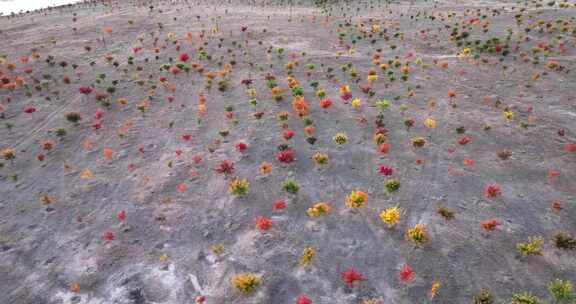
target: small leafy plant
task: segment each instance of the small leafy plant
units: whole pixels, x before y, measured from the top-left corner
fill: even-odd
[[[70,113],[66,113],[65,116],[66,120],[72,123],[77,124],[82,118],[80,114],[76,112],[68,112]]]
[[[523,243],[518,243],[517,246],[518,249],[522,255],[523,256],[525,256],[542,255],[542,251],[541,247],[543,243],[543,239],[540,237],[530,237],[527,242]]]
[[[316,253],[315,249],[309,246],[307,247],[305,247],[302,254],[300,258],[300,265],[306,267],[311,265],[316,255]]]
[[[542,303],[540,299],[537,297],[528,292],[522,292],[524,293],[515,294],[512,296],[511,303],[509,304],[538,304]]]
[[[313,158],[314,162],[319,165],[323,165],[327,164],[329,160],[329,156],[327,154],[318,152],[314,154],[312,158]]]
[[[366,204],[368,200],[368,196],[365,192],[357,190],[351,192],[348,196],[346,200],[346,206],[352,209],[359,209],[365,207]]]
[[[3,158],[6,160],[12,161],[13,160],[16,158],[16,152],[14,149],[10,148],[6,148],[2,150],[0,154],[2,155],[2,159]]]
[[[219,164],[215,169],[216,172],[223,175],[228,176],[234,173],[235,170],[234,163],[228,160],[224,160],[219,163]]]
[[[576,250],[576,239],[574,238],[570,235],[566,233],[559,233],[555,235],[553,240],[556,247],[560,249],[569,250]]]
[[[548,284],[548,288],[549,292],[555,301],[555,303],[574,303],[571,301],[576,300],[576,296],[573,293],[573,287],[571,282],[566,280],[557,279]]]
[[[276,157],[279,162],[283,163],[288,164],[294,161],[295,159],[295,155],[294,150],[287,148],[283,150],[282,150]]]
[[[486,198],[495,198],[501,195],[502,194],[501,187],[497,184],[489,184],[491,185],[487,185],[484,192]]]
[[[476,295],[473,299],[473,304],[493,304],[494,302],[493,296],[492,295],[489,290],[485,289],[482,289],[479,294]]]
[[[416,246],[420,246],[428,242],[429,241],[429,237],[426,230],[425,226],[422,224],[417,224],[412,228],[408,229],[406,233],[406,239],[410,241],[416,245]]]
[[[426,143],[426,140],[422,137],[417,137],[412,139],[412,144],[415,148],[419,148],[423,147]]]
[[[244,196],[248,194],[249,184],[249,183],[246,179],[242,179],[236,178],[230,184],[228,189],[229,193],[235,196],[239,197]]]
[[[481,222],[481,227],[485,230],[483,231],[489,232],[493,231],[501,224],[498,220],[492,219],[490,220],[486,220]]]
[[[255,219],[256,227],[258,230],[262,232],[270,230],[273,226],[273,222],[272,220],[268,218],[263,216],[260,216]]]
[[[315,204],[307,210],[307,214],[311,217],[314,218],[321,217],[327,215],[331,212],[331,208],[329,204],[325,202],[320,202]]]
[[[225,253],[225,248],[224,244],[220,243],[219,243],[212,246],[211,249],[212,252],[215,256],[220,257]]]
[[[444,207],[438,207],[437,212],[437,213],[441,216],[447,221],[453,220],[455,217],[454,212]]]
[[[333,137],[333,141],[338,145],[341,146],[347,143],[348,142],[348,138],[346,134],[341,132],[339,133],[338,133]]]
[[[232,285],[241,293],[245,295],[249,295],[255,292],[257,288],[261,285],[261,278],[255,274],[251,273],[243,273],[235,275],[232,279]]]
[[[392,193],[397,191],[400,189],[401,183],[396,179],[388,179],[384,184],[385,189],[387,193]]]
[[[390,228],[394,227],[395,226],[400,222],[401,218],[401,210],[397,207],[390,207],[392,208],[388,208],[380,213],[380,219]]]
[[[300,188],[296,181],[292,180],[286,180],[283,184],[282,186],[283,190],[291,194],[297,194]]]
[[[349,268],[349,269],[341,274],[341,277],[344,282],[349,288],[353,288],[356,282],[358,282],[366,280],[362,274],[361,274],[353,268]]]

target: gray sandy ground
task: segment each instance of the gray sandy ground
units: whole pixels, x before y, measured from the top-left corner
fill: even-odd
[[[23,90],[0,92],[6,116],[0,122],[14,125],[0,130],[0,148],[15,148],[16,160],[5,161],[0,173],[0,303],[165,304],[193,303],[198,295],[207,295],[207,303],[292,303],[303,293],[317,303],[358,303],[367,298],[383,299],[383,303],[471,303],[472,295],[487,287],[501,304],[514,293],[526,291],[547,299],[547,283],[557,278],[576,282],[576,258],[573,252],[556,249],[551,238],[557,232],[576,233],[576,155],[564,152],[564,145],[576,141],[575,73],[550,71],[530,87],[531,77],[545,67],[510,59],[490,65],[472,65],[455,57],[461,49],[448,40],[450,31],[434,32],[440,37],[426,41],[417,38],[422,28],[440,29],[442,22],[406,17],[419,11],[434,13],[514,5],[497,1],[421,3],[395,3],[388,7],[374,0],[375,9],[360,1],[350,10],[355,24],[373,18],[394,34],[399,27],[405,39],[358,41],[353,54],[337,44],[337,25],[345,22],[339,5],[333,7],[335,17],[326,24],[320,10],[311,6],[252,6],[245,3],[220,5],[155,2],[152,12],[146,5],[82,6],[0,20],[0,53],[14,61],[36,48],[43,58],[31,64],[34,78],[45,79],[46,87],[26,97]],[[263,76],[270,71],[286,89],[284,66],[296,52],[301,65],[294,70],[310,103],[318,142],[307,144],[302,122],[292,111],[289,91],[282,102],[272,101]],[[408,82],[386,82],[382,73],[371,98],[364,94],[341,66],[352,62],[364,84],[376,48],[382,48],[383,62],[398,56],[404,61],[422,59],[429,69],[412,64]],[[219,71],[218,61],[236,60],[226,92],[204,89],[205,77],[194,71],[173,76],[159,68],[185,51],[208,71]],[[380,156],[372,142],[377,99],[391,99],[391,106],[384,114],[392,153]],[[296,135],[289,144],[296,152],[296,162],[284,166],[275,159],[282,131],[276,115],[283,110],[291,113],[288,123]],[[228,194],[228,179],[213,170],[223,159],[235,162],[236,176],[250,180],[249,195],[238,199]],[[114,80],[118,80],[117,91],[109,96],[113,104],[108,108],[77,92],[104,72],[106,79],[96,90],[103,91]],[[230,284],[232,275],[249,271],[262,275],[262,285],[253,296],[241,296]],[[507,28],[515,26],[513,9],[491,17],[490,34],[480,37],[505,37]],[[532,235],[544,237],[543,256],[521,257],[515,246]],[[425,224],[432,241],[418,249],[404,239],[405,230],[419,223]],[[146,114],[136,109],[162,74],[178,87],[174,94],[159,86]],[[398,205],[405,211],[400,225],[388,230],[377,216],[383,209]],[[378,165],[392,166],[402,187],[394,194],[385,193]],[[370,195],[367,207],[355,213],[343,204],[347,195],[357,188]],[[364,104],[358,111],[339,100],[339,85],[348,84]],[[316,80],[335,102],[331,109],[321,109],[308,82]],[[332,214],[312,220],[305,211],[319,200],[331,203]],[[339,275],[352,266],[367,279],[351,289],[344,284]],[[570,19],[576,11],[540,8],[537,19]],[[313,246],[318,253],[312,267],[302,268],[298,261],[305,246]],[[407,263],[416,271],[416,279],[406,287],[398,278],[398,270]],[[240,80],[253,77],[258,103],[255,110]],[[493,102],[497,98],[513,108],[516,118],[508,123]],[[275,228],[263,233],[254,228],[256,216],[271,217]],[[487,184],[500,184],[503,196],[493,201],[482,193]],[[290,177],[301,185],[298,195],[283,192],[281,183]],[[496,218],[503,224],[493,233],[483,232],[479,222]],[[573,47],[568,53],[554,57],[572,71],[576,54]],[[198,123],[198,93],[205,92],[208,114]],[[310,157],[320,151],[331,157],[328,165],[319,169]],[[457,127],[464,126],[472,142],[464,146],[457,145]],[[455,220],[446,221],[436,213],[440,205],[455,212]],[[349,136],[349,143],[338,148],[331,139],[339,131]],[[96,109],[105,109],[101,130],[92,130]],[[265,160],[275,167],[269,176],[258,176],[258,166]],[[239,124],[233,125],[225,117],[225,105],[232,105]],[[424,149],[414,149],[409,140],[420,135],[428,140]],[[76,125],[65,121],[65,113],[80,112],[83,119]],[[50,138],[56,143],[53,151],[45,154],[39,142]],[[265,54],[269,47],[286,49],[284,59]],[[449,107],[447,90],[457,91],[458,108]],[[538,119],[526,129],[517,126],[529,118],[528,106]],[[158,61],[151,52],[154,36],[163,48]],[[48,66],[44,61],[49,54],[69,67]],[[203,42],[212,60],[199,60],[198,48]],[[288,204],[284,212],[273,211],[272,204],[281,198]],[[428,293],[433,280],[442,284],[434,300]],[[430,131],[421,122],[430,115],[439,125]],[[511,159],[503,161],[495,153],[505,148],[513,152]],[[210,248],[223,243],[225,254],[217,258]],[[447,61],[450,67],[444,71],[433,64],[434,59]],[[249,145],[245,154],[237,152],[234,145],[241,141]],[[565,208],[558,214],[549,207],[557,199]],[[104,147],[115,150],[111,161],[101,156]],[[117,68],[103,60],[109,54],[122,64]],[[183,40],[177,52],[168,32]],[[55,202],[47,206],[40,203],[41,195],[49,195]],[[327,80],[325,69],[333,66],[336,80]],[[403,121],[414,117],[416,125],[407,131]],[[317,68],[307,77],[304,66],[313,62]],[[561,173],[553,182],[546,177],[550,169]],[[68,130],[63,140],[54,135],[59,127]],[[105,231],[114,231],[114,241],[102,240]],[[142,72],[125,64],[130,55]],[[131,123],[128,133],[119,137],[119,128]],[[115,215],[124,209],[127,219],[121,223]],[[461,165],[467,158],[475,160],[474,168]],[[80,178],[87,168],[95,176],[91,179]],[[66,86],[60,79],[68,74],[73,82]],[[254,111],[265,112],[261,121],[253,118]],[[135,57],[133,47],[143,45],[143,52]],[[118,105],[117,98],[128,98],[128,106]],[[229,128],[230,135],[221,139],[218,132]],[[534,42],[549,37],[533,32]],[[36,113],[23,113],[26,106],[35,106]],[[426,107],[431,98],[439,104],[433,109]],[[135,80],[152,78],[141,88]],[[193,45],[182,38],[193,32]],[[40,152],[47,155],[42,163],[35,158]],[[93,142],[93,149],[83,149],[85,141]],[[183,193],[176,190],[182,182],[188,188]],[[406,97],[409,85],[417,97]],[[81,287],[78,293],[69,287],[77,282]],[[192,134],[192,141],[181,140],[183,134]],[[103,27],[113,27],[113,34],[103,33]],[[567,132],[563,138],[556,134],[561,127]],[[482,97],[491,95],[493,103],[485,103]],[[194,155],[202,155],[202,162],[194,163]],[[354,26],[343,30],[355,35]]]

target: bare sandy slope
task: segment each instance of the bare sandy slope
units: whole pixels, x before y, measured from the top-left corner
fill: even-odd
[[[237,4],[152,3],[136,2],[110,6],[82,6],[0,20],[0,55],[5,55],[0,71],[8,81],[1,88],[0,149],[14,149],[13,161],[3,151],[0,178],[0,303],[14,304],[73,303],[93,304],[128,303],[192,303],[203,294],[207,303],[295,303],[298,296],[305,295],[315,303],[359,303],[370,298],[388,303],[469,303],[482,288],[489,289],[498,303],[508,303],[514,293],[528,291],[548,302],[547,284],[555,278],[576,281],[575,251],[556,248],[553,235],[576,233],[576,154],[572,151],[576,133],[574,9],[528,6],[520,26],[514,18],[520,8],[501,9],[492,3],[459,1],[408,5],[362,2],[353,6],[335,5],[330,17],[311,7],[256,6]],[[509,46],[510,54],[473,52],[467,59],[456,55],[465,48],[449,38],[453,28],[464,24],[471,41],[497,38]],[[313,130],[293,110],[286,65],[290,64],[308,102]],[[262,282],[253,295],[243,296],[231,285],[232,276],[244,272],[256,273]],[[379,100],[388,99],[391,106],[382,111],[388,154],[374,143]],[[534,236],[544,238],[541,255],[522,257],[516,246]],[[406,230],[423,223],[430,241],[418,247],[406,239]],[[400,223],[389,229],[379,217],[381,211],[396,205],[403,211]],[[346,207],[346,197],[355,189],[368,194],[367,206],[356,211]],[[228,188],[235,176],[249,181],[249,191],[245,197],[233,197]],[[332,211],[327,216],[311,219],[306,210],[319,202],[329,202]],[[272,74],[284,92],[282,101],[273,100],[265,75]],[[339,89],[345,84],[362,104],[357,109],[344,102]],[[322,109],[312,84],[315,80],[333,102],[330,108]],[[286,165],[276,159],[284,143],[295,152],[295,161]],[[352,267],[365,278],[348,287],[341,275]],[[310,267],[299,265],[302,252],[309,245],[317,253]],[[553,47],[535,65],[533,49],[541,42]],[[234,163],[234,172],[227,176],[214,171],[224,159]],[[254,222],[259,215],[271,219],[273,228],[261,232]],[[409,283],[402,282],[398,272],[408,264],[416,274]],[[281,186],[289,178],[301,186],[297,194],[288,194]],[[402,183],[398,191],[387,194],[383,184],[392,178]],[[316,165],[311,157],[318,152],[329,155],[328,165]],[[493,231],[485,231],[480,223],[494,219],[501,224]],[[345,132],[349,142],[339,147],[332,139],[339,132]],[[488,185],[500,186],[500,194],[491,198],[484,193]],[[455,213],[450,221],[438,214],[439,206]],[[272,172],[263,175],[259,168],[264,161],[272,164]],[[71,111],[82,115],[78,124],[65,119]],[[381,165],[394,169],[391,177],[380,174]],[[200,93],[205,96],[206,113],[201,118]],[[368,71],[374,70],[379,78],[369,86]],[[411,141],[421,136],[427,143],[420,149]],[[429,294],[435,281],[441,284],[434,298]],[[296,134],[289,140],[282,138],[288,128]],[[277,115],[287,111],[289,119],[282,123]],[[174,71],[185,52],[190,58]],[[273,208],[280,199],[286,203],[286,209]],[[80,94],[80,87],[93,88],[89,95]],[[499,155],[506,149],[512,153],[505,161]],[[558,31],[546,30],[546,21],[554,24]],[[506,43],[507,28],[514,30],[510,42]],[[248,145],[244,153],[237,150],[239,142]],[[477,8],[486,18],[475,21]],[[6,86],[22,77],[13,90]],[[373,61],[380,48],[379,65]],[[401,80],[406,65],[408,79]]]

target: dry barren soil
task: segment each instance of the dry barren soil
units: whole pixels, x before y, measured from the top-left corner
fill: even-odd
[[[0,18],[0,304],[103,304],[266,303],[275,304],[406,303],[574,303],[570,282],[576,282],[576,70],[576,8],[573,1],[199,1],[98,1]]]

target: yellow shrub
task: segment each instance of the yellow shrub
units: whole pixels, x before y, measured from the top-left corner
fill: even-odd
[[[526,243],[518,243],[517,246],[518,249],[523,256],[538,255],[542,255],[542,251],[541,247],[543,243],[543,239],[540,237],[530,237]]]
[[[318,152],[313,155],[313,157],[312,157],[316,164],[321,165],[327,164],[329,159],[329,157],[327,154]]]
[[[353,209],[357,209],[365,207],[366,204],[368,199],[368,195],[362,191],[356,190],[357,191],[352,191],[347,198],[346,203],[348,207]]]
[[[331,212],[331,208],[329,204],[324,202],[321,202],[317,203],[312,207],[307,210],[307,214],[311,217],[315,218],[329,214]]]
[[[306,247],[303,252],[301,257],[300,258],[300,265],[305,266],[309,266],[313,261],[315,257],[316,253],[316,251],[311,247]]]
[[[411,241],[417,246],[419,246],[429,241],[429,237],[423,224],[418,224],[413,227],[414,228],[408,229],[408,230],[406,234],[406,238]]]
[[[237,196],[243,196],[247,194],[248,192],[249,182],[245,179],[241,179],[237,178],[231,182],[228,189],[229,193],[234,195]]]
[[[401,216],[401,210],[397,207],[391,207],[381,212],[380,215],[381,220],[389,227],[392,227],[396,225],[400,222]]]
[[[261,279],[256,275],[252,273],[242,273],[235,275],[232,279],[232,285],[240,292],[245,295],[251,294],[258,288],[261,283]]]

